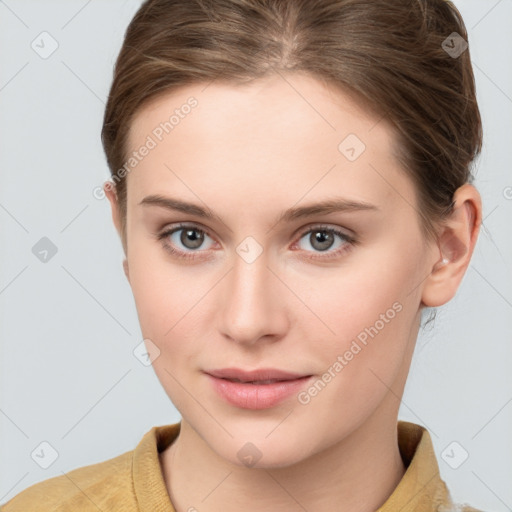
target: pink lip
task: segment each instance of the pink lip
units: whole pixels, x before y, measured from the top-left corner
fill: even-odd
[[[246,371],[235,368],[219,369],[205,372],[210,380],[216,392],[231,404],[240,408],[257,410],[273,407],[290,396],[297,393],[310,379],[312,375],[304,375],[266,368],[250,371]],[[237,382],[230,379],[236,379],[242,382]],[[273,382],[267,384],[269,380]]]

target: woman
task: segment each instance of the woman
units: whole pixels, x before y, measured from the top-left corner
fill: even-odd
[[[444,0],[213,0],[149,0],[140,7],[125,35],[105,113],[102,138],[114,185],[104,184],[125,253],[124,270],[132,288],[149,361],[183,419],[177,424],[152,428],[133,451],[31,486],[5,505],[3,511],[32,510],[220,511],[243,510],[370,512],[476,510],[454,504],[440,475],[429,435],[425,427],[396,419],[424,309],[443,305],[454,296],[469,265],[481,223],[482,206],[479,193],[471,183],[470,165],[481,149],[482,131],[464,23],[454,5]]]

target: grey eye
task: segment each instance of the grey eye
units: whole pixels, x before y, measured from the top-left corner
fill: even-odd
[[[306,240],[309,245],[317,252],[324,252],[330,249],[336,249],[342,246],[349,241],[348,237],[337,231],[332,229],[322,228],[313,228],[303,235],[300,240]],[[336,238],[342,239],[340,243],[336,246]],[[307,247],[305,250],[309,250]]]
[[[178,245],[179,250],[180,245],[187,249],[194,250],[200,248],[205,240],[205,236],[206,237],[210,238],[205,232],[197,228],[193,227],[184,227],[174,230],[169,236],[170,240],[173,245]]]

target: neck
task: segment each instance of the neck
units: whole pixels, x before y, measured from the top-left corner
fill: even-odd
[[[296,464],[282,468],[248,468],[233,464],[216,454],[183,419],[178,439],[161,454],[161,464],[168,491],[176,512],[187,512],[191,510],[214,512],[229,512],[242,509],[254,512],[273,510],[288,512],[303,510],[314,510],[320,512],[374,512],[386,501],[401,480],[405,471],[397,441],[397,419],[395,407],[382,403],[380,408],[351,434],[335,445]]]

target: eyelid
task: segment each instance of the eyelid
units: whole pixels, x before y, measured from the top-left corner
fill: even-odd
[[[313,229],[321,229],[339,231],[348,238],[355,238],[356,236],[354,232],[347,228],[326,223],[312,223],[296,230],[292,236],[294,238],[298,236],[300,238]],[[196,221],[191,221],[190,223],[184,222],[172,223],[153,233],[156,236],[173,231],[179,230],[180,228],[184,229],[189,228],[196,228],[208,235],[212,239],[216,240],[207,227]]]
[[[355,233],[347,228],[336,225],[325,223],[312,223],[305,227],[301,227],[296,233],[301,237],[313,230],[323,230],[339,232],[348,239],[351,238],[355,238]]]

